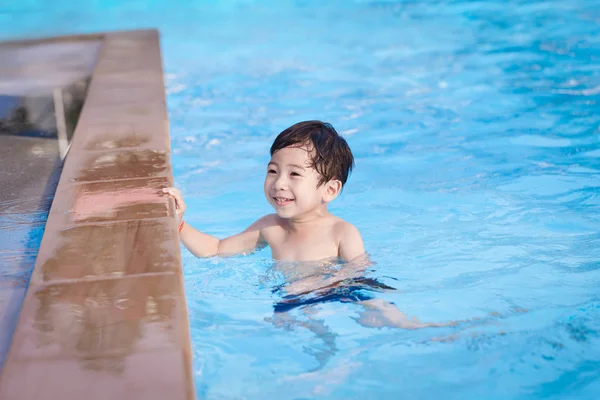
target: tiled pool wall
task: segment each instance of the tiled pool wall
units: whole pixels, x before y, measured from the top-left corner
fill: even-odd
[[[35,265],[5,363],[0,376],[0,399],[60,398],[65,399],[115,399],[136,398],[155,399],[192,399],[194,395],[191,367],[188,319],[184,292],[178,236],[173,202],[161,193],[161,188],[173,184],[165,93],[158,31],[144,30],[39,40],[40,44],[59,41],[65,43],[92,39],[102,41],[87,94],[56,191]]]

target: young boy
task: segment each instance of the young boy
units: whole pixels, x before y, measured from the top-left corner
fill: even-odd
[[[273,206],[275,213],[262,217],[241,233],[224,239],[219,239],[199,231],[182,221],[186,207],[180,191],[174,188],[164,188],[164,192],[175,198],[181,241],[190,252],[198,257],[206,257],[247,253],[267,245],[271,248],[273,258],[278,261],[316,261],[338,257],[344,261],[351,261],[363,255],[365,251],[360,233],[353,225],[329,213],[328,206],[340,193],[354,164],[353,156],[347,143],[330,124],[317,121],[305,121],[294,125],[279,134],[270,149],[271,159],[268,164],[264,185],[264,192],[268,202]]]
[[[445,325],[430,323],[423,323],[414,318],[410,319],[390,303],[361,294],[361,289],[394,289],[371,279],[363,278],[364,270],[370,265],[359,230],[351,224],[329,213],[328,206],[340,193],[354,165],[353,155],[347,143],[330,124],[317,121],[304,121],[296,124],[286,129],[278,135],[270,149],[271,159],[267,166],[264,189],[267,200],[276,212],[262,217],[241,233],[224,239],[219,239],[199,231],[183,221],[186,206],[179,190],[170,187],[162,190],[175,199],[181,240],[187,249],[198,257],[224,256],[247,253],[267,245],[271,247],[273,258],[277,261],[278,269],[294,279],[286,283],[284,300],[274,306],[276,314],[284,314],[291,309],[299,306],[331,301],[350,301],[361,305],[364,309],[358,322],[366,326],[376,327],[389,326],[411,329]],[[328,269],[332,259],[340,259],[345,262],[343,268]],[[311,299],[304,299],[303,294],[313,293]]]

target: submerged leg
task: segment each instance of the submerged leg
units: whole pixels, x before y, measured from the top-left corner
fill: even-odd
[[[385,327],[391,327],[405,329],[415,329],[433,327],[456,326],[457,322],[453,321],[445,323],[431,323],[423,322],[414,316],[410,318],[402,312],[394,305],[381,299],[369,299],[358,303],[365,309],[359,313],[360,317],[355,319],[358,323],[366,327],[374,327],[378,328]]]
[[[316,359],[318,366],[310,371],[310,372],[322,369],[327,363],[338,351],[335,340],[338,334],[333,333],[327,325],[325,325],[324,320],[313,317],[317,314],[317,309],[312,306],[303,306],[300,311],[307,320],[300,320],[296,318],[288,312],[275,312],[272,318],[265,318],[265,321],[270,322],[274,325],[288,330],[292,330],[298,326],[309,330],[317,337],[322,340],[325,348],[318,348],[305,346],[305,351]]]

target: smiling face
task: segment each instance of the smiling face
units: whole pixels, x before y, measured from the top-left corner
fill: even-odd
[[[274,153],[268,165],[264,186],[265,196],[280,217],[288,219],[298,220],[320,215],[326,208],[327,203],[336,197],[342,182],[336,181],[331,181],[318,186],[319,181],[321,177],[314,168],[310,168],[311,162],[307,147],[286,147]]]

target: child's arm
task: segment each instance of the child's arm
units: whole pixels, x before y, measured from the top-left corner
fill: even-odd
[[[180,239],[186,248],[193,254],[198,257],[208,257],[220,255],[233,255],[251,251],[265,244],[260,231],[266,220],[265,216],[254,223],[243,232],[238,234],[221,240],[213,236],[204,233],[194,228],[187,223],[183,223],[180,235]],[[176,213],[178,224],[182,223],[186,206],[180,191],[175,188],[166,188],[162,191],[167,193],[175,199],[176,207]]]
[[[254,223],[243,232],[223,239],[219,239],[215,237],[202,232],[185,223],[180,233],[180,238],[182,242],[189,251],[197,257],[227,256],[249,252],[254,250],[264,244],[260,231],[260,227],[263,219],[261,218]]]

